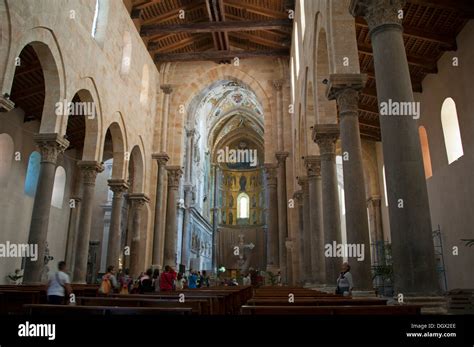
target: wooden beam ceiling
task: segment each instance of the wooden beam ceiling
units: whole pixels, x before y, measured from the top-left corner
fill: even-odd
[[[289,49],[276,49],[274,50],[263,50],[241,51],[209,51],[186,53],[172,53],[156,54],[154,58],[155,62],[167,62],[190,61],[200,61],[213,60],[211,61],[231,60],[235,58],[243,59],[261,57],[280,57],[289,55]]]

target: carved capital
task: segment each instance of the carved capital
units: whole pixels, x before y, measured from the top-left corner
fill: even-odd
[[[172,93],[173,91],[172,85],[170,84],[162,84],[160,88],[162,89],[164,93],[168,95]]]
[[[264,164],[264,170],[266,177],[268,187],[269,186],[276,187],[277,181],[277,173],[276,168],[278,167],[274,164]]]
[[[272,80],[272,85],[276,91],[281,91],[284,83],[284,80],[278,79],[280,80]]]
[[[320,156],[313,155],[309,156],[304,157],[304,163],[307,170],[307,174],[309,178],[318,177],[322,176],[321,175],[321,161]]]
[[[300,185],[302,189],[301,191],[303,195],[307,190],[308,186],[308,177],[306,176],[298,176],[297,179],[298,185]]]
[[[194,128],[192,129],[186,129],[186,135],[187,137],[191,137],[195,135],[196,131]]]
[[[320,156],[322,160],[332,159],[335,156],[336,142],[339,136],[339,128],[337,124],[319,124],[314,126],[312,136],[314,141],[318,144],[320,151]]]
[[[131,203],[134,210],[139,211],[142,209],[145,204],[145,203],[149,203],[150,201],[149,197],[146,194],[142,193],[133,193],[128,195],[128,198]]]
[[[364,88],[367,80],[367,75],[363,74],[333,74],[330,75],[326,93],[329,100],[335,99],[337,101],[339,112],[341,116],[350,115],[358,116],[358,111],[359,91]]]
[[[7,97],[4,95],[0,95],[0,112],[8,112],[14,109],[15,107],[15,103]]]
[[[180,179],[183,173],[183,169],[179,166],[167,166],[166,169],[168,172],[168,187],[171,188],[178,188],[179,186]]]
[[[296,199],[299,204],[302,203],[303,194],[302,190],[298,190],[293,193],[293,198]]]
[[[401,11],[406,3],[406,0],[352,0],[350,4],[350,12],[354,17],[361,16],[367,21],[370,32],[379,27],[387,24],[396,25],[401,28],[402,22],[399,15],[399,11]]]
[[[49,134],[44,134],[40,133],[34,135],[34,139],[37,145],[41,155],[41,162],[46,162],[56,164],[58,156],[62,153],[68,148],[69,144],[67,140],[55,133]]]
[[[84,186],[85,185],[90,186],[94,186],[95,184],[96,178],[98,173],[103,172],[104,168],[103,164],[95,161],[79,161],[77,164],[81,171]]]
[[[122,198],[123,194],[123,193],[127,191],[129,187],[126,181],[122,179],[110,179],[109,181],[108,179],[108,184],[112,192],[114,193],[113,198]]]
[[[152,158],[156,160],[157,160],[158,166],[161,166],[166,165],[169,159],[169,157],[166,153],[162,152],[163,153],[158,153],[152,154]]]
[[[276,158],[278,162],[278,166],[282,165],[280,164],[285,164],[286,160],[286,159],[289,155],[289,152],[279,151],[275,153]]]

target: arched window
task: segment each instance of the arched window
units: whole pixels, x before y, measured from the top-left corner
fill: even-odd
[[[4,186],[8,184],[7,183],[9,177],[13,159],[14,151],[14,146],[13,139],[7,134],[0,134],[0,186]]]
[[[454,100],[448,96],[443,103],[441,111],[441,119],[444,137],[448,160],[449,165],[450,164],[464,155],[461,136],[456,107]]]
[[[430,154],[428,139],[427,133],[425,128],[421,125],[419,128],[419,134],[422,151],[424,167],[425,171],[425,177],[429,179],[432,175],[432,170]]]
[[[25,194],[31,197],[34,197],[36,192],[40,169],[41,156],[39,152],[33,151],[29,158],[27,172],[25,182]]]
[[[296,79],[294,67],[294,59],[292,56],[290,59],[291,78],[291,89],[292,101],[293,105],[295,101],[295,81]]]
[[[124,75],[128,74],[131,64],[131,59],[132,47],[131,36],[129,31],[125,31],[123,35],[123,48],[122,55],[121,70],[121,74]]]
[[[305,31],[305,0],[300,0],[299,5],[300,3],[300,13],[301,25],[302,41],[304,41]]]
[[[250,208],[249,202],[249,198],[247,194],[245,193],[240,193],[237,199],[237,218],[242,219],[249,218],[249,206]]]
[[[299,42],[298,29],[298,25],[295,21],[295,35],[294,39],[295,47],[295,62],[296,82],[298,79],[300,67],[300,63],[299,58],[300,60],[299,53]]]
[[[384,164],[382,169],[383,179],[384,190],[385,202],[385,206],[388,206],[388,197],[387,193],[386,178],[385,172],[385,168]]]
[[[94,15],[91,32],[91,36],[94,38],[96,37],[97,33],[97,27],[99,19],[100,5],[100,0],[96,0],[95,5]]]
[[[94,15],[91,30],[91,35],[96,41],[103,42],[105,38],[106,30],[108,19],[108,6],[109,8],[108,0],[95,0]]]
[[[60,209],[62,208],[65,189],[66,179],[66,173],[64,168],[60,166],[58,166],[56,170],[54,183],[53,188],[52,199],[51,204],[52,206]]]
[[[149,88],[149,71],[147,63],[143,66],[142,73],[141,89],[140,96],[140,101],[142,104],[146,104],[148,100]]]

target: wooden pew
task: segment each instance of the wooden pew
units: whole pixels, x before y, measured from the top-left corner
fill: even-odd
[[[387,306],[257,306],[243,305],[241,312],[245,315],[420,315],[421,306],[413,305]]]
[[[25,308],[29,315],[34,316],[68,316],[72,317],[97,315],[102,316],[131,315],[190,315],[192,312],[192,308],[188,307],[125,307],[103,306],[89,306],[67,305],[30,304],[26,304]]]
[[[294,302],[289,302],[288,298],[257,298],[251,299],[247,301],[247,305],[258,306],[338,306],[342,305],[365,306],[374,306],[372,305],[381,306],[386,305],[387,301],[386,299],[370,298],[327,298],[298,298],[296,296]]]

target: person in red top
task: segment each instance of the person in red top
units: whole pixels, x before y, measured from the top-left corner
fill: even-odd
[[[174,282],[177,276],[176,271],[175,273],[174,269],[167,265],[165,267],[165,271],[161,274],[160,279],[160,290],[163,291],[171,291],[175,289],[175,284]]]

